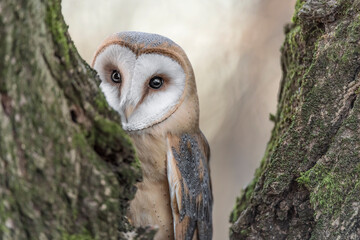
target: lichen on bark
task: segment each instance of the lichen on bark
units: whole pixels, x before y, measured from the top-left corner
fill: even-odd
[[[232,226],[230,231],[232,239],[338,239],[356,239],[360,232],[359,195],[359,127],[360,119],[358,98],[360,83],[359,79],[360,61],[360,1],[342,0],[335,1],[309,0],[297,0],[293,22],[285,27],[286,38],[281,50],[282,54],[281,60],[283,73],[279,91],[278,108],[275,118],[275,125],[264,158],[252,184],[247,187],[238,199],[231,217]]]
[[[131,142],[119,124],[119,118],[108,106],[98,87],[99,82],[95,73],[79,56],[67,32],[67,27],[61,14],[60,0],[21,0],[15,1],[5,0],[0,2],[0,186],[0,239],[120,239],[124,239],[127,231],[133,230],[125,218],[128,202],[136,194],[134,184],[141,179],[140,166]],[[153,236],[154,231],[139,229],[143,236]]]

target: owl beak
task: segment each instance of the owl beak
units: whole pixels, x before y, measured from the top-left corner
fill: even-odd
[[[128,106],[127,106],[124,112],[125,114],[126,121],[128,122],[128,120],[131,115],[135,109],[135,107],[131,105],[130,105]]]

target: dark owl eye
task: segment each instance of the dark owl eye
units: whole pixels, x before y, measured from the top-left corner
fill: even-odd
[[[161,77],[156,76],[152,78],[151,78],[149,82],[149,86],[154,89],[158,89],[162,86],[164,81],[163,80]]]
[[[115,83],[121,83],[121,74],[116,70],[114,70],[111,75],[111,80]]]

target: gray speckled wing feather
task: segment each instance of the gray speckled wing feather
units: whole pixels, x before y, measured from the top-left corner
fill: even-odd
[[[169,136],[168,141],[167,171],[171,198],[171,205],[173,213],[175,239],[180,240],[184,239],[189,240],[197,239],[202,240],[208,240],[212,238],[212,205],[213,201],[212,197],[208,157],[210,156],[208,143],[200,131],[198,134],[184,134],[180,137]]]

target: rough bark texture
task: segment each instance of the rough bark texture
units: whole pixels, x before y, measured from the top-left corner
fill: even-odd
[[[265,155],[252,183],[244,189],[236,204],[231,216],[232,225],[230,232],[230,239],[360,239],[360,104],[358,96],[360,92],[360,0],[298,0],[292,23],[285,27],[286,39],[282,49],[282,62],[283,75],[279,92],[277,113],[272,118],[275,124]]]
[[[119,119],[108,107],[103,96],[99,90],[95,72],[80,58],[67,33],[67,27],[62,18],[60,0],[0,0],[0,168],[0,239],[88,239],[122,239],[126,237],[123,233],[131,229],[124,216],[128,203],[135,193],[134,183],[141,179],[140,167],[131,143],[119,124]],[[143,229],[139,230],[148,233]]]

